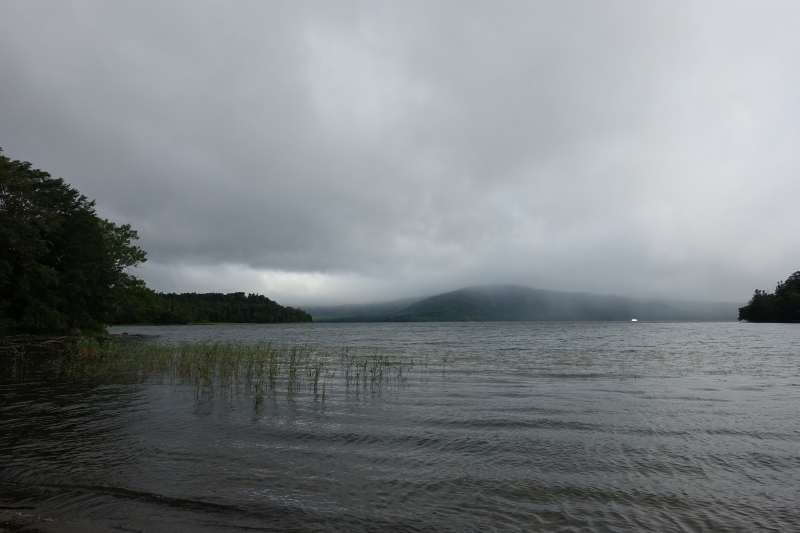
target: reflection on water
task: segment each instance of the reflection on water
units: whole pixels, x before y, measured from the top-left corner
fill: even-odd
[[[141,531],[256,530],[341,531],[628,530],[799,530],[800,473],[800,388],[799,327],[788,325],[710,324],[600,324],[437,324],[234,326],[123,329],[156,335],[147,341],[234,339],[354,346],[382,346],[412,356],[425,353],[448,358],[445,368],[411,376],[405,385],[354,394],[339,373],[324,402],[310,390],[269,389],[256,405],[249,390],[238,389],[198,395],[195,388],[164,379],[131,384],[74,385],[44,381],[0,384],[0,504],[31,508],[27,512],[68,521]]]

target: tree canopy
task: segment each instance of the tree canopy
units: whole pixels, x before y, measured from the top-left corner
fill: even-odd
[[[131,274],[132,269],[146,260],[145,252],[131,243],[139,237],[129,224],[118,225],[97,216],[94,203],[64,181],[32,167],[31,163],[8,159],[0,151],[0,334],[61,334],[76,330],[101,331],[116,300],[125,299],[128,289],[145,287],[143,283]]]
[[[129,224],[118,225],[97,216],[94,203],[62,180],[34,167],[30,163],[6,158],[0,148],[0,336],[19,334],[60,334],[103,331],[106,324],[181,324],[203,322],[247,322],[254,323],[311,322],[311,316],[301,310],[282,306],[264,296],[253,294],[157,294],[134,275],[135,267],[146,261],[146,253],[133,243],[139,237]]]
[[[739,309],[739,320],[744,320],[750,322],[800,322],[800,270],[789,276],[787,280],[778,283],[773,294],[763,290],[756,290],[749,303],[745,306]]]
[[[129,298],[128,305],[120,307],[111,320],[111,324],[135,324],[140,323],[163,324],[180,324],[221,322],[236,323],[273,323],[312,322],[312,316],[299,309],[282,306],[262,295],[239,292],[230,294],[212,293],[201,294],[191,293],[178,294],[172,293],[155,293],[139,292],[135,305],[131,305]]]

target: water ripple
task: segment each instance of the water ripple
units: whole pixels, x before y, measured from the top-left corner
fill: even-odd
[[[550,325],[325,325],[319,328],[260,327],[148,329],[166,338],[194,337],[316,342],[323,338],[361,346],[394,346],[409,355],[447,352],[448,363],[401,387],[355,394],[336,381],[325,403],[310,392],[271,391],[258,406],[242,388],[223,395],[199,395],[193,387],[165,381],[85,386],[43,381],[0,385],[0,504],[27,508],[42,516],[112,528],[147,531],[625,531],[781,531],[800,530],[800,390],[798,376],[799,329],[732,324],[638,324],[548,324]]]

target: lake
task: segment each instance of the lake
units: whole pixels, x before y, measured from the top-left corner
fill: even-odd
[[[274,389],[258,404],[247,389],[235,387],[207,394],[181,381],[161,379],[82,385],[38,379],[0,385],[0,506],[60,521],[119,531],[635,531],[800,531],[800,325],[729,323],[548,323],[324,324],[114,327],[112,333],[128,332],[128,342],[226,341],[292,343],[371,350],[416,363],[403,381],[385,387],[346,388],[341,371],[331,376],[325,400],[309,389]]]

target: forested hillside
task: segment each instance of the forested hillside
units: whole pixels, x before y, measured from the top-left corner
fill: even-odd
[[[762,290],[756,290],[753,297],[747,305],[739,309],[739,320],[744,320],[750,322],[800,322],[800,271],[794,273],[784,282],[779,282],[773,294]]]
[[[262,295],[239,292],[228,294],[215,293],[199,294],[194,293],[174,294],[154,293],[148,295],[146,304],[139,307],[130,306],[121,310],[112,317],[111,324],[181,324],[218,322],[241,323],[273,323],[312,322],[311,315],[299,309],[282,306]]]
[[[145,260],[145,253],[131,242],[139,238],[129,225],[118,225],[98,217],[95,211],[95,204],[61,179],[52,178],[47,172],[32,168],[30,163],[8,159],[0,153],[0,335],[15,334],[61,334],[80,331],[101,332],[114,305],[122,305],[129,290],[142,290],[145,285],[131,274],[131,269]]]
[[[146,261],[146,253],[133,243],[139,237],[129,224],[119,225],[96,216],[95,204],[62,179],[32,167],[31,163],[8,159],[0,151],[0,336],[17,335],[58,335],[102,332],[107,324],[122,323],[261,322],[310,322],[312,317],[303,311],[281,306],[261,295],[228,294],[156,294],[134,275],[136,266]]]

